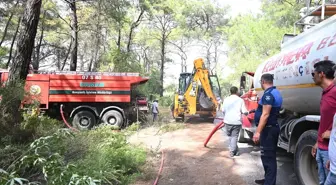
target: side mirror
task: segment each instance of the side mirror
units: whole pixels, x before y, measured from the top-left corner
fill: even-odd
[[[245,89],[246,87],[246,77],[245,76],[241,76],[240,83],[240,89]]]

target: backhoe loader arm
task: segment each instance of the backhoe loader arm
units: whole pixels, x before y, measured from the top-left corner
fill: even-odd
[[[207,96],[213,103],[215,107],[216,110],[218,106],[218,104],[217,99],[216,99],[212,90],[209,78],[209,71],[204,67],[204,63],[203,59],[199,58],[194,61],[194,71],[193,78],[186,91],[184,97],[188,104],[187,108],[190,110],[186,111],[190,114],[195,114],[196,112],[197,96],[198,88],[198,82],[200,82]]]

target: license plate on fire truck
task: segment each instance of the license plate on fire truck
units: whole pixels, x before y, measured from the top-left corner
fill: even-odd
[[[140,106],[138,107],[140,111],[148,110],[148,107],[146,106]]]

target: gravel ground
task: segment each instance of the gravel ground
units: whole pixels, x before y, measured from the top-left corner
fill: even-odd
[[[253,185],[255,179],[259,179],[263,177],[263,169],[260,158],[260,152],[258,147],[245,143],[239,143],[240,155],[233,158],[229,157],[227,136],[221,131],[216,132],[208,144],[207,148],[203,147],[203,142],[214,127],[212,123],[202,121],[192,120],[185,129],[181,129],[176,131],[163,134],[157,134],[157,129],[151,128],[140,131],[129,139],[131,143],[142,143],[152,150],[157,149],[164,151],[164,167],[158,185],[165,185],[179,184],[188,185],[213,185],[217,184],[230,185]],[[297,185],[294,174],[292,156],[284,151],[279,149],[278,156],[278,168],[277,185]],[[133,185],[140,185],[153,184],[154,179],[145,181],[138,181]],[[158,156],[154,165],[158,170],[160,163],[161,157]]]
[[[237,165],[236,169],[237,171],[247,184],[253,185],[254,180],[262,178],[264,169],[263,168],[260,157],[260,152],[259,147],[252,144],[246,143],[238,143],[238,147],[240,148],[240,156],[234,157]],[[277,185],[298,185],[294,171],[293,166],[293,155],[288,153],[284,150],[278,148],[277,155],[277,166],[278,170],[277,175]],[[221,133],[222,137],[221,141],[226,147],[230,146],[228,145],[227,136],[222,131]],[[215,133],[218,134],[220,133]]]

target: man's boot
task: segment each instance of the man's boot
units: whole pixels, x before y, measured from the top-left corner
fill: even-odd
[[[256,185],[257,184],[259,184],[263,185],[265,183],[265,179],[261,179],[259,180],[255,180]]]

